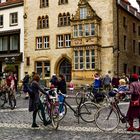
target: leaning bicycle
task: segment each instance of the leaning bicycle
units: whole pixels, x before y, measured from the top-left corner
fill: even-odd
[[[116,97],[112,97],[110,100],[110,105],[108,106],[102,107],[96,112],[95,117],[95,123],[98,128],[103,131],[112,131],[117,128],[121,120],[122,123],[126,123],[126,127],[127,125],[127,120],[126,116],[122,113],[118,105],[119,101]]]
[[[41,100],[43,104],[44,108],[45,114],[46,119],[50,120],[49,119],[52,121],[52,125],[55,130],[56,130],[58,129],[60,120],[59,119],[59,103],[57,97],[49,96],[51,95],[46,95],[45,98],[42,94]],[[41,114],[41,110],[39,110],[38,113],[39,118],[43,121],[42,115]]]
[[[68,107],[73,111],[74,115],[78,120],[78,124],[79,122],[79,118],[80,118],[84,121],[88,123],[90,123],[94,122],[94,117],[95,113],[98,109],[98,106],[94,103],[90,101],[84,102],[83,104],[84,96],[83,94],[80,98],[80,102],[77,106],[76,109],[74,108],[64,99],[63,108],[64,106],[63,113],[64,111],[63,116],[61,119],[63,119],[67,113],[67,107]],[[62,94],[61,92],[57,93],[62,96],[64,96],[65,99],[66,97],[67,99],[68,95]]]

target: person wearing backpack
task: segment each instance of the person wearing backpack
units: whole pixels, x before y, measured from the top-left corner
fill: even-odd
[[[38,74],[35,74],[33,78],[33,80],[30,87],[32,90],[32,94],[34,95],[30,96],[29,101],[29,112],[33,112],[33,118],[32,127],[39,127],[36,123],[36,117],[38,110],[41,110],[41,114],[43,119],[43,124],[46,126],[51,123],[51,120],[47,121],[45,116],[44,109],[43,105],[42,104],[40,99],[39,92],[41,92],[46,95],[46,92],[42,89],[41,89],[39,85],[40,77]]]

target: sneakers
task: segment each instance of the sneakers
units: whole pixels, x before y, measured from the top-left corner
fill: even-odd
[[[63,112],[59,113],[60,118],[61,117],[65,114],[64,110]]]
[[[134,131],[136,129],[134,127],[130,126],[131,127],[127,128],[127,131]]]
[[[35,128],[39,127],[35,122],[34,124],[33,122],[32,127]]]

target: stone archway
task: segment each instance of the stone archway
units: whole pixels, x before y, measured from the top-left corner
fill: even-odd
[[[71,77],[72,66],[71,63],[67,58],[64,58],[64,60],[63,58],[61,62],[60,60],[59,69],[59,74],[64,74],[67,82],[70,82],[71,80],[72,75]]]

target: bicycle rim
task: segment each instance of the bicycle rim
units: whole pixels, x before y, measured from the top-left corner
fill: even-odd
[[[53,106],[52,104],[51,111],[51,117],[52,125],[55,130],[57,130],[59,126],[59,111],[56,111],[56,106]]]
[[[80,116],[83,121],[90,123],[94,122],[94,116],[98,109],[97,105],[91,102],[86,102],[83,104],[82,105],[80,108]]]
[[[105,131],[113,131],[119,124],[120,119],[119,118],[117,111],[115,110],[110,106],[106,107],[103,107],[98,110],[95,115],[95,121],[96,125],[100,130]]]

